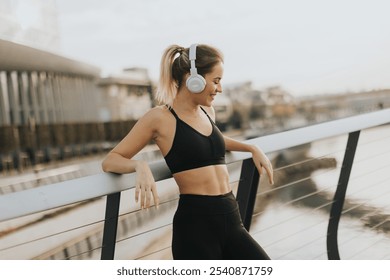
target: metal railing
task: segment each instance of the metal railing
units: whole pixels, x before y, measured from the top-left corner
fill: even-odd
[[[126,190],[134,188],[135,180],[135,174],[118,175],[101,173],[99,174],[40,187],[0,196],[0,222],[20,217],[101,197],[107,196],[101,252],[101,259],[113,259],[115,251],[121,193]],[[348,134],[349,138],[340,174],[339,182],[331,206],[327,235],[327,251],[329,259],[339,259],[338,244],[338,226],[343,209],[345,195],[359,137],[360,131],[370,128],[390,123],[390,109],[380,111],[319,124],[252,139],[245,142],[257,145],[266,153],[275,152],[335,136]],[[244,225],[249,230],[252,221],[254,206],[258,191],[260,177],[254,165],[249,153],[227,153],[227,163],[230,164],[243,161],[238,183],[237,196]],[[161,181],[172,177],[164,161],[156,161],[149,163],[156,181]]]

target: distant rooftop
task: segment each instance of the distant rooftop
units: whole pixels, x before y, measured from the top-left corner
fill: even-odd
[[[100,68],[74,60],[49,52],[12,42],[0,39],[1,68],[0,70],[13,71],[52,71],[58,73],[74,74],[78,75],[93,76],[100,76]]]
[[[130,68],[125,68],[122,72],[110,75],[110,76],[102,78],[99,83],[101,85],[113,84],[130,85],[143,85],[148,86],[151,84],[151,80],[149,76],[148,71],[146,68],[138,67],[134,67]]]

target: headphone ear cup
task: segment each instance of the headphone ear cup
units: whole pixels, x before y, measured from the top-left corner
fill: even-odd
[[[203,91],[206,85],[206,81],[205,80],[201,75],[197,74],[195,75],[191,75],[186,81],[186,86],[189,91],[193,93],[199,93]]]

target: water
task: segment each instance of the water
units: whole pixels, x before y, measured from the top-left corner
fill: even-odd
[[[390,259],[390,237],[388,224],[384,223],[390,213],[390,166],[389,162],[390,154],[390,126],[383,126],[364,131],[361,133],[347,192],[348,203],[355,206],[355,211],[349,218],[345,213],[342,217],[339,225],[338,242],[341,259]],[[286,203],[276,199],[267,206],[266,210],[257,221],[251,232],[273,259],[327,259],[326,248],[326,235],[329,216],[328,212],[310,207],[286,205]],[[316,184],[318,189],[326,193],[332,198],[336,188],[341,165],[348,136],[342,136],[323,140],[313,143],[308,154],[314,157],[334,157],[337,161],[337,168],[332,170],[322,169],[312,173],[312,179]],[[361,211],[355,214],[357,208]]]

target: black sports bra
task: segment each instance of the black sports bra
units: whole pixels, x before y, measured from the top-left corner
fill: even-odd
[[[225,142],[222,134],[216,125],[207,114],[203,108],[201,108],[205,114],[206,114],[212,125],[212,131],[209,136],[205,136],[183,121],[178,117],[173,108],[169,108],[169,109],[176,119],[176,129],[172,147],[165,157],[165,160],[172,174],[191,169],[212,165],[225,164]]]

